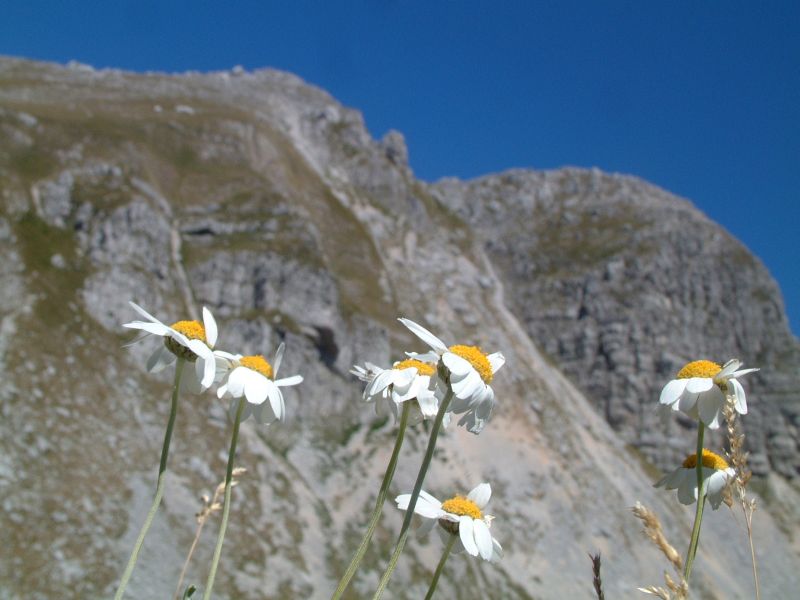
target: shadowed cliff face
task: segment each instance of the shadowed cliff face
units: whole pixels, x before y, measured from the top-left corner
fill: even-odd
[[[683,549],[693,511],[650,485],[660,474],[643,456],[665,467],[692,449],[691,431],[656,410],[658,389],[686,359],[739,357],[764,371],[745,380],[752,411],[744,423],[770,504],[755,517],[765,597],[789,597],[796,588],[796,490],[785,478],[797,474],[797,403],[789,365],[796,364],[797,343],[788,332],[776,285],[746,249],[684,202],[635,179],[585,171],[513,172],[470,182],[444,181],[430,187],[413,179],[399,133],[374,142],[356,113],[290,75],[273,71],[174,76],[129,74],[4,59],[0,61],[0,368],[0,496],[3,508],[0,593],[3,598],[106,597],[113,589],[151,497],[168,405],[170,373],[151,376],[143,368],[151,343],[122,348],[132,338],[120,326],[134,317],[126,302],[133,298],[166,322],[193,316],[206,304],[220,321],[220,349],[270,355],[281,339],[288,345],[282,373],[304,375],[304,384],[287,392],[288,421],[268,428],[243,424],[238,463],[249,471],[237,488],[216,590],[221,598],[323,598],[329,595],[359,541],[393,442],[394,425],[360,403],[360,385],[346,373],[355,361],[387,364],[407,350],[426,350],[394,320],[402,314],[424,323],[448,342],[457,340],[504,352],[509,362],[494,381],[499,403],[489,427],[478,437],[454,428],[445,435],[425,487],[440,497],[467,491],[480,481],[492,482],[493,533],[507,550],[500,566],[454,557],[439,585],[443,597],[539,598],[584,596],[592,589],[588,551],[601,550],[608,595],[628,597],[636,586],[660,583],[664,562],[642,537],[628,509],[638,499],[658,511],[674,544]],[[136,598],[165,597],[172,589],[193,536],[197,498],[223,479],[229,431],[225,407],[209,393],[181,398],[164,502],[129,588]],[[704,528],[695,582],[708,598],[751,597],[745,536],[726,509],[711,513]],[[434,536],[410,543],[391,584],[392,597],[421,597],[442,547]],[[368,596],[385,564],[402,516],[390,504],[350,594],[353,599]],[[419,425],[409,434],[390,495],[411,490],[427,434]],[[217,525],[211,525],[201,543],[187,581],[204,582]]]

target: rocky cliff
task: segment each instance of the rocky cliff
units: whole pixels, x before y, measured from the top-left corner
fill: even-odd
[[[422,349],[394,319],[401,314],[419,320],[448,340],[460,339],[506,353],[507,367],[497,376],[495,419],[479,437],[454,428],[444,438],[425,488],[442,496],[490,480],[496,536],[508,551],[500,566],[454,559],[439,586],[443,597],[546,598],[591,596],[588,551],[602,550],[609,597],[631,597],[636,586],[660,582],[665,563],[643,538],[628,508],[638,499],[658,510],[675,544],[683,547],[693,513],[650,484],[693,445],[687,425],[656,411],[658,389],[686,359],[739,357],[763,371],[746,381],[752,411],[745,424],[764,499],[755,519],[764,597],[789,597],[799,584],[796,565],[798,443],[797,342],[788,331],[778,289],[757,258],[686,202],[633,178],[573,169],[548,172],[515,171],[468,182],[445,180],[430,186],[414,179],[400,133],[373,141],[358,114],[287,73],[135,74],[0,59],[0,278],[0,368],[0,494],[3,512],[0,558],[0,596],[9,598],[106,597],[112,592],[150,499],[168,403],[169,377],[144,372],[145,344],[124,348],[132,298],[168,322],[193,315],[204,304],[218,316],[224,349],[267,353],[286,340],[285,373],[303,373],[304,385],[287,392],[288,422],[268,428],[244,424],[238,462],[250,471],[237,490],[217,588],[221,598],[326,598],[358,542],[392,444],[394,427],[360,402],[360,384],[346,373],[354,362],[389,363],[407,349]],[[224,406],[210,394],[181,399],[164,504],[129,589],[136,598],[167,597],[193,537],[198,494],[211,490],[223,476],[229,427]],[[695,582],[707,598],[751,598],[744,530],[725,508],[708,516]],[[435,538],[410,544],[390,587],[395,598],[423,595],[440,547]],[[365,566],[351,589],[351,598],[365,597],[376,583],[401,517],[389,504]],[[425,431],[419,426],[409,436],[391,492],[409,491],[424,447]],[[215,531],[210,527],[197,554],[189,581],[203,582]],[[722,447],[718,433],[708,443]]]

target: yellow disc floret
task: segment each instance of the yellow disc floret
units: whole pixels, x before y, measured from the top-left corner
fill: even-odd
[[[449,351],[468,361],[478,373],[482,379],[486,384],[490,384],[493,378],[493,372],[489,361],[486,354],[477,346],[458,345],[454,345],[449,348]]]
[[[191,320],[182,320],[171,325],[171,329],[175,330],[191,340],[195,339],[207,343],[205,328],[200,322]],[[197,359],[197,355],[185,346],[168,336],[164,338],[164,342],[167,349],[179,358],[183,358],[189,362],[193,362]]]
[[[687,364],[678,372],[677,377],[679,379],[685,379],[697,377],[706,378],[713,378],[721,371],[722,367],[718,364],[708,360],[697,360]]]
[[[250,356],[245,356],[239,359],[239,363],[243,366],[259,373],[272,380],[273,375],[273,370],[271,365],[266,360],[263,355],[254,355]]]
[[[395,364],[393,368],[399,370],[410,368],[416,368],[419,375],[428,376],[433,376],[436,371],[436,365],[431,363],[426,363],[416,359],[406,359]]]
[[[450,499],[449,499],[442,503],[442,510],[455,515],[462,516],[466,515],[474,519],[481,519],[483,514],[475,502],[461,495],[458,495]]]
[[[703,449],[702,454],[702,467],[718,470],[723,470],[729,468],[728,463],[719,455],[707,449]],[[683,462],[682,467],[689,469],[695,469],[697,465],[697,454],[691,454]]]

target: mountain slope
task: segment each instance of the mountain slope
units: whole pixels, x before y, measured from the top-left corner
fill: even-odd
[[[414,180],[399,133],[374,142],[356,113],[290,75],[273,71],[175,76],[139,75],[2,59],[0,69],[0,155],[2,272],[0,362],[3,367],[0,476],[6,541],[0,548],[0,595],[11,598],[106,597],[113,589],[150,500],[167,407],[170,375],[150,376],[143,368],[149,345],[121,346],[132,338],[119,326],[133,317],[126,301],[133,298],[167,321],[186,317],[205,304],[218,316],[223,349],[265,353],[286,340],[285,374],[303,373],[304,384],[287,393],[288,422],[269,428],[243,424],[238,464],[250,470],[237,490],[216,590],[221,598],[327,598],[358,542],[391,448],[394,426],[360,402],[360,385],[346,373],[355,362],[387,363],[420,346],[394,319],[401,314],[424,323],[446,340],[463,340],[506,353],[508,364],[495,380],[499,404],[491,425],[478,437],[454,428],[444,437],[425,488],[438,496],[466,490],[484,479],[493,485],[494,533],[508,551],[500,566],[454,558],[440,584],[442,597],[545,598],[586,596],[592,592],[587,551],[602,550],[608,596],[631,596],[635,587],[660,581],[664,563],[643,538],[628,508],[638,499],[658,510],[676,546],[687,537],[692,512],[650,486],[658,473],[629,445],[634,442],[658,459],[657,441],[644,441],[656,414],[656,389],[673,367],[641,361],[642,377],[625,387],[631,371],[616,367],[624,354],[643,354],[650,338],[607,334],[600,308],[628,328],[648,327],[613,295],[633,293],[623,285],[590,285],[593,272],[622,255],[624,280],[645,295],[648,270],[625,264],[630,241],[606,250],[607,236],[631,233],[616,217],[615,185],[651,202],[634,221],[682,210],[691,226],[736,244],[686,204],[638,181],[588,172],[510,173],[472,182],[445,181],[432,186]],[[129,589],[137,597],[163,597],[171,591],[193,535],[197,496],[213,488],[223,475],[229,431],[225,407],[210,394],[181,398],[165,500]],[[796,516],[787,512],[797,494],[778,468],[768,423],[791,423],[793,412],[756,409],[772,380],[766,376],[748,385],[756,416],[745,424],[764,457],[765,490],[782,490],[771,511],[756,514],[764,597],[784,597],[797,587]],[[707,516],[696,581],[708,598],[751,597],[744,533],[723,509]],[[580,372],[589,359],[571,359],[553,339],[580,340],[568,298],[579,285],[603,345],[607,369],[591,358],[590,373],[609,389],[590,388]],[[417,597],[424,593],[441,546],[436,538],[410,543],[391,584],[392,597]],[[786,331],[775,285],[765,274],[765,298],[752,293],[729,307],[742,322],[760,310],[773,335],[790,359],[797,343]],[[384,565],[402,516],[390,504],[350,597],[368,596]],[[409,434],[391,494],[410,490],[427,438],[419,425]],[[553,218],[597,206],[599,236],[554,236]],[[752,364],[748,324],[740,337],[716,339],[703,352],[735,351]],[[203,582],[215,531],[209,526],[189,577]],[[692,328],[702,305],[651,326]],[[796,432],[779,446],[796,466]],[[551,197],[548,209],[531,214],[537,194]],[[667,356],[677,364],[685,355],[667,347]],[[742,248],[742,260],[762,269]]]

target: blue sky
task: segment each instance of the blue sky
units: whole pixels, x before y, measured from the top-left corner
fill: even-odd
[[[271,67],[292,71],[364,113],[368,127],[377,138],[392,127],[405,133],[415,174],[428,181],[451,175],[468,178],[513,167],[550,168],[575,165],[637,175],[691,200],[753,250],[780,282],[794,331],[800,331],[800,273],[797,230],[800,213],[800,2],[489,2],[382,1],[316,2],[189,2],[163,1],[55,3],[30,0],[4,3],[0,27],[0,53],[63,62],[73,59],[100,67],[170,71]]]

